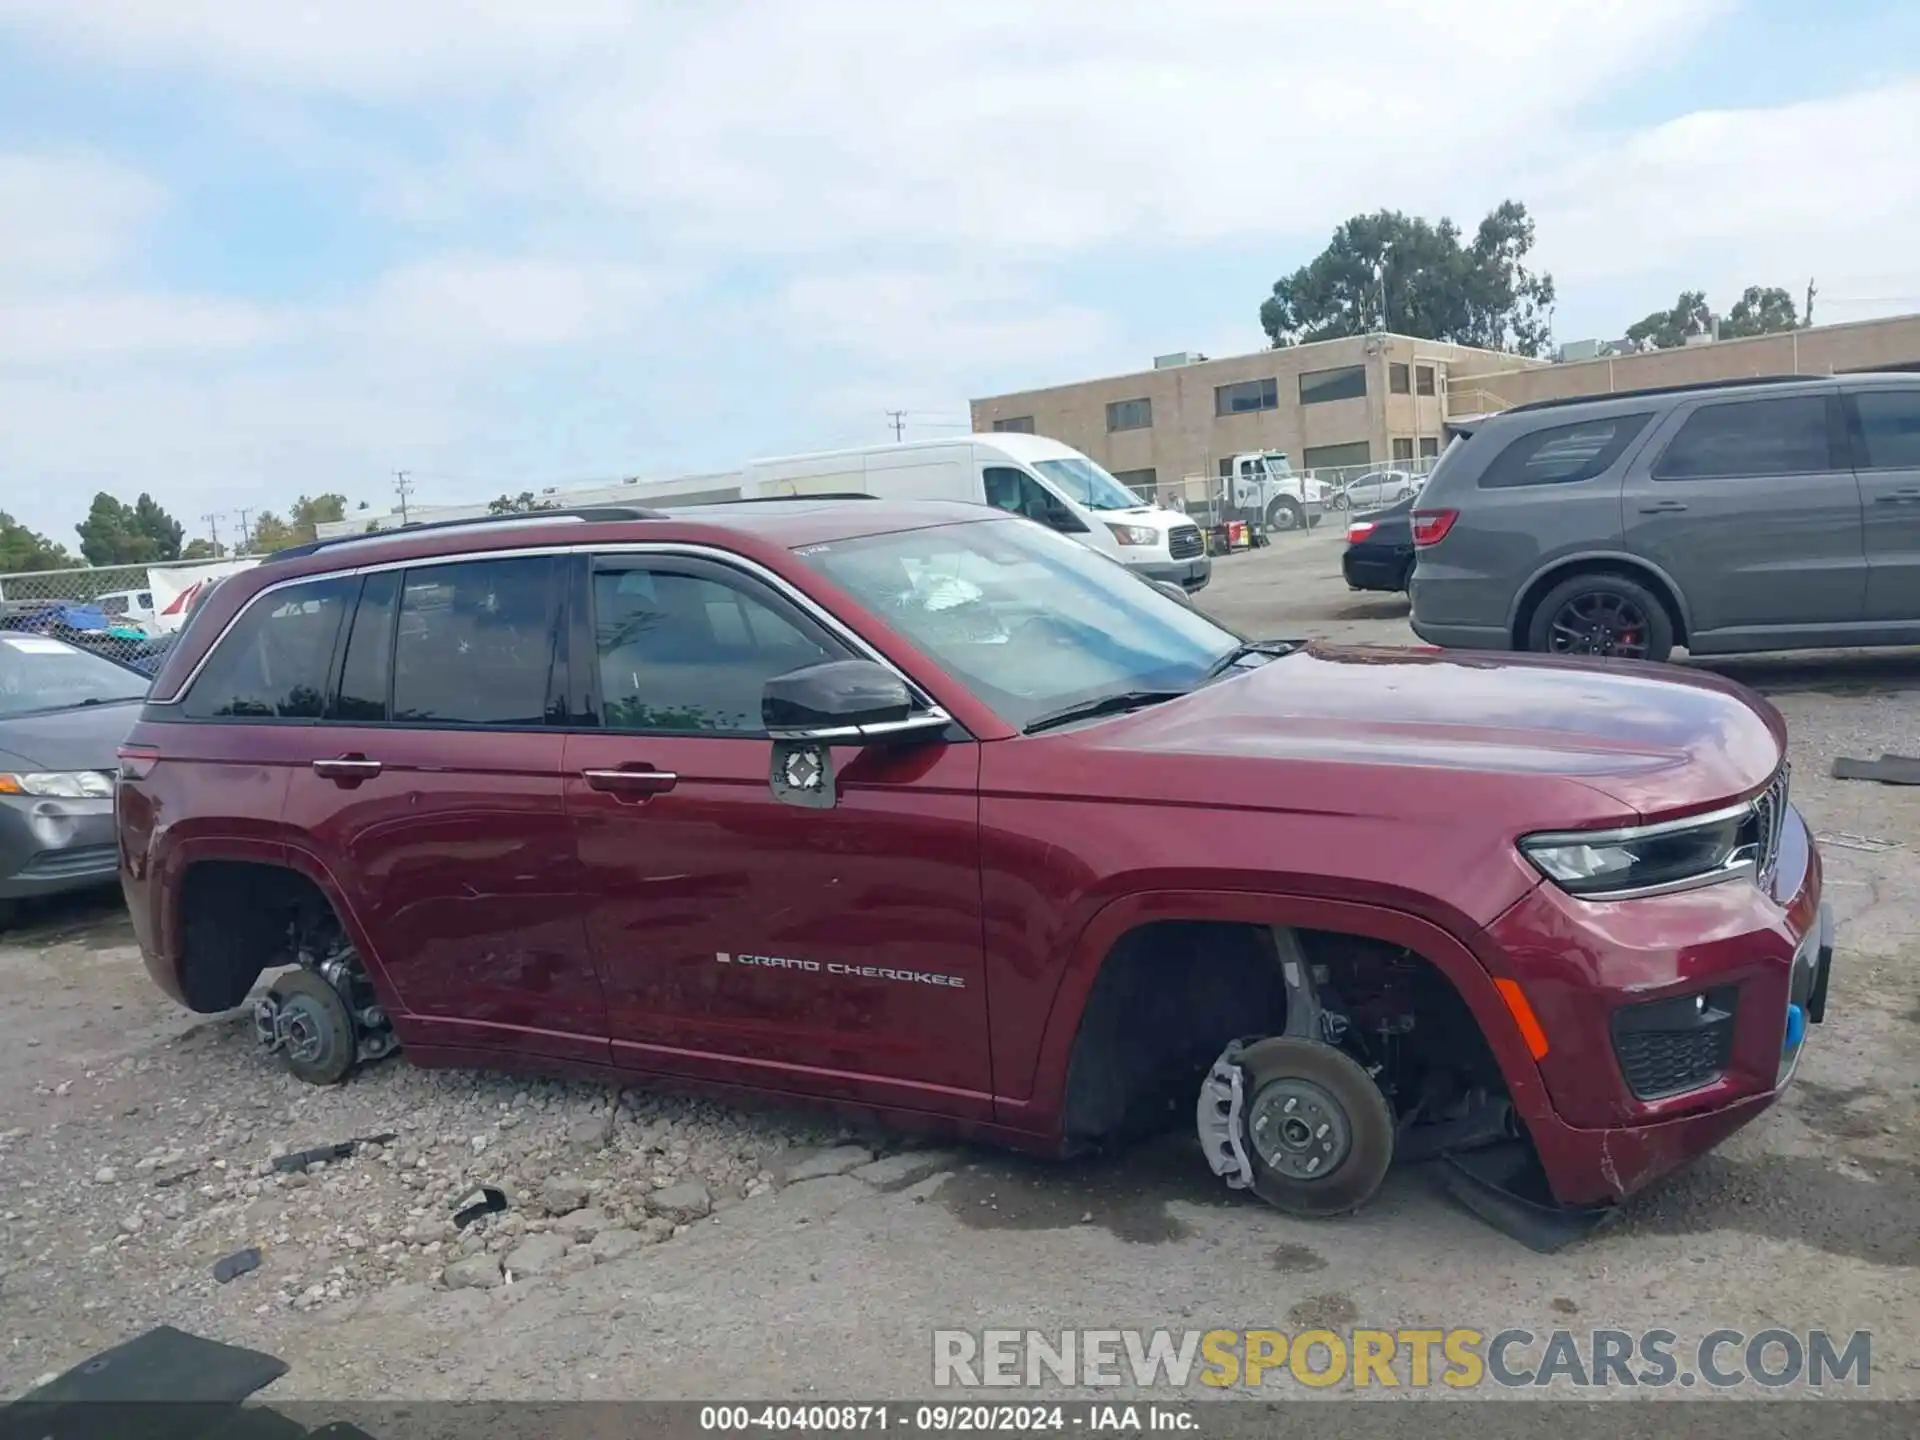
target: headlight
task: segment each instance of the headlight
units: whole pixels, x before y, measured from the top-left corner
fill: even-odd
[[[111,798],[115,792],[112,777],[97,771],[70,772],[0,773],[0,793],[45,798]]]
[[[1601,832],[1573,832],[1524,836],[1519,848],[1536,868],[1570,894],[1587,898],[1626,898],[1684,890],[1756,873],[1763,840],[1754,806],[1743,805],[1663,824]]]
[[[1123,546],[1153,546],[1159,544],[1160,532],[1150,527],[1109,524],[1107,528],[1111,531],[1118,543]]]

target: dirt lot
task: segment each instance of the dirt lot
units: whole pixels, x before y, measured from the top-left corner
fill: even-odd
[[[1793,726],[1797,801],[1821,836],[1842,931],[1830,1012],[1785,1103],[1590,1240],[1551,1258],[1525,1252],[1402,1175],[1363,1216],[1319,1225],[1294,1221],[1220,1191],[1177,1144],[1086,1167],[1052,1167],[844,1131],[831,1119],[751,1113],[646,1095],[380,1065],[335,1092],[296,1086],[255,1051],[245,1015],[200,1020],[176,1010],[147,985],[123,917],[106,901],[59,904],[0,944],[0,1393],[12,1393],[159,1320],[282,1355],[295,1369],[273,1392],[324,1398],[866,1396],[928,1393],[932,1327],[1428,1325],[1667,1328],[1695,1338],[1714,1328],[1874,1331],[1873,1393],[1920,1397],[1920,790],[1829,780],[1833,757],[1913,750],[1920,739],[1920,657],[1909,654],[1731,662],[1716,667],[1770,692]],[[1222,562],[1202,604],[1253,633],[1409,644],[1403,600],[1351,596],[1338,581],[1338,538],[1328,533]],[[391,1132],[396,1138],[304,1176],[280,1175],[269,1162],[289,1149]],[[507,1215],[456,1231],[450,1210],[477,1182],[501,1184],[515,1201]],[[210,1279],[217,1258],[249,1245],[264,1252],[260,1269],[224,1286]]]

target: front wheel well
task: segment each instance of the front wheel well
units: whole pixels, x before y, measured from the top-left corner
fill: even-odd
[[[1674,644],[1685,645],[1687,641],[1685,613],[1672,586],[1652,569],[1627,559],[1610,557],[1571,560],[1555,566],[1534,579],[1527,587],[1515,609],[1510,634],[1512,648],[1519,652],[1527,649],[1528,637],[1535,611],[1546,595],[1556,586],[1577,575],[1612,574],[1646,586],[1664,606],[1672,623]]]
[[[264,970],[295,962],[291,941],[297,927],[333,917],[332,907],[314,882],[298,872],[275,864],[207,859],[192,864],[186,872],[181,885],[181,986],[188,1007],[198,1013],[217,1013],[241,1005]]]
[[[1202,1081],[1213,1063],[1235,1039],[1277,1035],[1286,1028],[1287,992],[1273,930],[1254,924],[1175,919],[1142,925],[1124,935],[1108,953],[1086,1003],[1070,1056],[1063,1109],[1064,1140],[1069,1151],[1118,1144],[1173,1124],[1190,1124]],[[1422,956],[1386,941],[1334,931],[1295,930],[1301,952],[1313,968],[1323,1007],[1337,1016],[1338,1044],[1371,1070],[1401,1121],[1439,1118],[1473,1097],[1505,1094],[1504,1076],[1471,1008],[1443,972]]]

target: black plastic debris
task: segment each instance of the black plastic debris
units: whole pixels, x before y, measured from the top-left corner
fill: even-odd
[[[303,1173],[314,1163],[328,1163],[349,1158],[360,1146],[368,1144],[390,1144],[398,1139],[397,1133],[390,1133],[355,1138],[277,1157],[273,1163],[275,1170],[284,1173]]]
[[[1834,761],[1832,772],[1833,778],[1875,781],[1883,784],[1900,785],[1920,785],[1920,758],[1884,753],[1878,760],[1873,761],[1852,757],[1839,757]]]
[[[261,1251],[254,1247],[249,1247],[223,1257],[214,1264],[212,1271],[216,1283],[225,1284],[258,1268],[262,1259]]]
[[[456,1228],[463,1229],[485,1216],[502,1212],[508,1208],[508,1201],[504,1192],[495,1186],[482,1186],[457,1208],[452,1220]]]

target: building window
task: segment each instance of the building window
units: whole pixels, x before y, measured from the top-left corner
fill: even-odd
[[[1269,378],[1216,387],[1216,416],[1277,409],[1277,380]]]
[[[1433,366],[1417,366],[1416,373],[1416,383],[1417,393],[1422,396],[1434,396],[1436,392],[1436,381],[1435,370]]]
[[[1151,499],[1157,495],[1157,471],[1153,468],[1139,469],[1113,472],[1116,480],[1130,491],[1143,499]]]
[[[1410,366],[1404,363],[1391,363],[1389,367],[1390,389],[1391,394],[1405,395],[1411,392]]]
[[[1397,461],[1410,461],[1414,455],[1414,441],[1410,438],[1393,438],[1392,443],[1392,460]]]
[[[1439,441],[1437,437],[1421,437],[1419,441],[1419,453],[1422,458],[1428,458],[1437,457],[1439,453]]]
[[[1370,465],[1371,461],[1370,442],[1360,441],[1343,444],[1306,448],[1302,455],[1305,468],[1312,470]]]
[[[994,420],[992,424],[993,431],[999,433],[1017,433],[1030,434],[1035,433],[1034,417],[1029,415],[1003,418]]]
[[[1357,365],[1335,369],[1304,373],[1299,376],[1300,404],[1306,405],[1358,398],[1363,398],[1367,394],[1366,366]]]
[[[1110,402],[1106,407],[1107,427],[1110,432],[1148,428],[1152,426],[1152,409],[1150,397]]]

